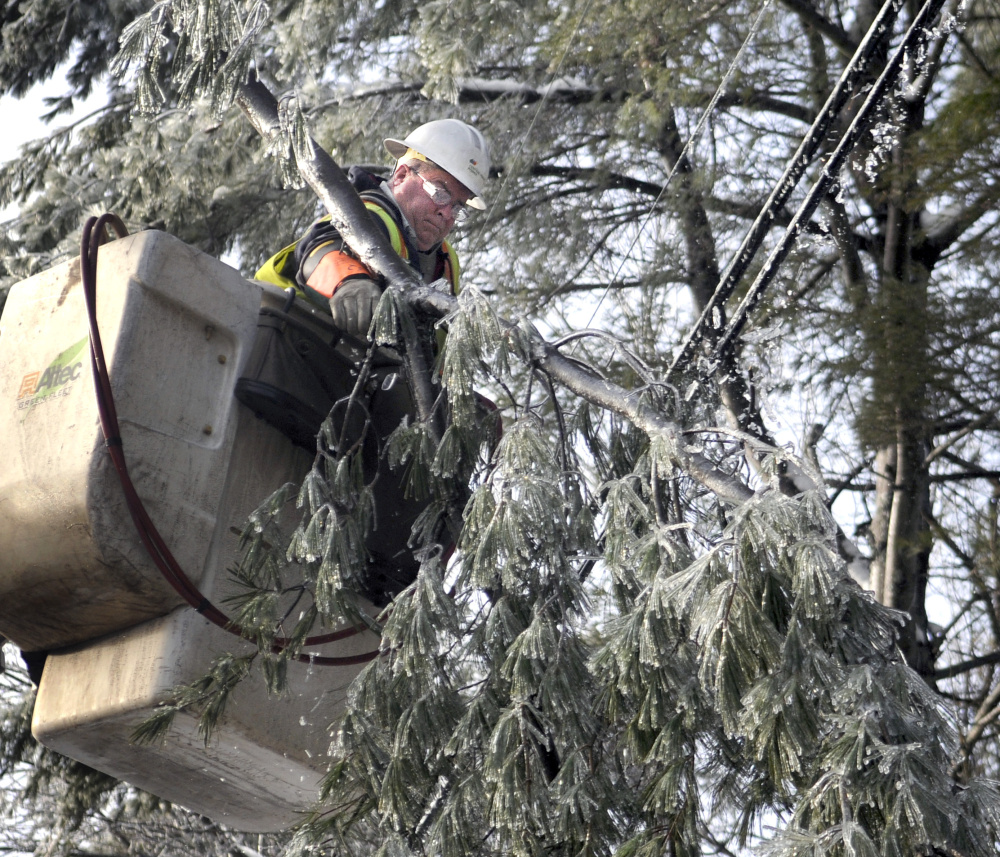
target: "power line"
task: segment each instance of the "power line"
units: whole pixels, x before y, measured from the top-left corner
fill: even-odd
[[[871,123],[875,111],[889,86],[897,77],[907,56],[916,45],[929,36],[929,26],[947,0],[926,0],[914,18],[906,34],[868,94],[865,101],[824,166],[819,177],[799,207],[788,226],[781,241],[773,250],[713,350],[713,359],[718,360],[734,343],[746,324],[749,314],[756,305],[790,251],[804,223],[811,217],[821,201],[836,181],[839,171],[850,152]]]
[[[786,229],[785,236],[771,254],[725,331],[715,336],[722,326],[723,307],[743,277],[771,227],[776,211],[783,205],[810,165],[830,126],[854,92],[876,54],[880,41],[899,13],[904,0],[887,0],[844,70],[834,90],[816,118],[720,280],[716,289],[668,370],[668,380],[690,362],[698,345],[709,336],[716,340],[712,361],[718,360],[733,344],[745,325],[747,318],[786,257],[803,224],[812,214],[833,183],[847,155],[871,123],[875,109],[913,46],[928,35],[928,24],[938,15],[946,0],[926,0],[915,16],[907,32],[824,167],[821,175]]]

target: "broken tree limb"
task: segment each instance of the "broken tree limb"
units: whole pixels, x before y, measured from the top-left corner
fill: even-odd
[[[334,225],[355,253],[394,286],[401,289],[405,299],[444,317],[457,309],[456,299],[423,285],[409,267],[393,250],[368,213],[344,172],[324,150],[310,138],[307,149],[300,147],[295,153],[300,174],[327,209]],[[696,453],[687,452],[677,426],[641,401],[641,396],[605,380],[564,357],[538,334],[531,331],[532,358],[540,368],[564,386],[591,402],[621,415],[651,436],[665,440],[676,453],[678,466],[725,502],[738,506],[755,495],[753,490],[740,480],[719,470],[706,458]],[[282,134],[277,101],[264,84],[252,76],[240,90],[238,102],[258,132],[270,142]],[[427,390],[423,406],[418,402],[420,417],[433,412],[433,392]],[[405,343],[408,357],[423,358],[419,347]],[[424,367],[421,374],[430,388],[429,377]]]
[[[622,416],[651,437],[664,440],[668,448],[674,450],[674,463],[695,481],[713,493],[721,500],[735,506],[740,505],[753,497],[755,492],[741,480],[720,470],[705,456],[689,451],[678,426],[657,410],[644,403],[641,393],[628,390],[593,373],[577,362],[564,357],[556,346],[548,342],[530,326],[521,325],[517,328],[529,337],[530,358],[536,366],[566,388],[592,403]],[[425,311],[444,317],[454,313],[459,305],[456,299],[421,284],[407,293],[408,299]],[[501,322],[511,329],[515,326],[509,322]]]
[[[650,438],[664,441],[663,447],[671,451],[673,463],[690,478],[712,493],[720,500],[733,506],[739,506],[753,498],[756,494],[743,480],[719,469],[705,456],[691,450],[682,435],[680,427],[662,413],[644,402],[641,392],[628,390],[594,373],[579,363],[563,356],[555,345],[548,342],[530,326],[520,325],[517,329],[529,337],[530,358],[538,368],[566,388],[595,405],[618,414],[646,433]],[[867,588],[869,579],[869,563],[857,546],[837,524],[836,544],[838,553],[846,563],[849,576],[860,585]],[[456,311],[458,304],[456,299],[421,284],[407,293],[408,300],[426,312],[444,318]],[[791,496],[820,488],[805,471],[793,463],[788,477],[779,481],[780,491]],[[504,322],[509,327],[515,326],[508,322]]]

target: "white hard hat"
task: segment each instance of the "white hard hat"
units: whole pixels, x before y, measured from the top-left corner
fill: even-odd
[[[411,150],[436,164],[464,185],[474,195],[467,204],[479,210],[485,210],[486,205],[482,195],[490,172],[491,164],[487,143],[482,134],[475,128],[457,119],[439,119],[424,124],[415,129],[403,140],[389,138],[384,141],[385,148],[397,160],[402,159]]]

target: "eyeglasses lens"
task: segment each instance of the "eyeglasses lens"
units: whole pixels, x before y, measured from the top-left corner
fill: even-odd
[[[466,204],[457,202],[451,192],[446,188],[421,177],[423,189],[435,204],[441,206],[451,205],[453,218],[458,222],[464,221],[468,215],[468,210]]]

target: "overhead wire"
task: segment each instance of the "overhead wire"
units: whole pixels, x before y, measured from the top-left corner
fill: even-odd
[[[786,168],[718,283],[717,287],[668,369],[666,378],[671,379],[690,362],[698,345],[722,327],[722,308],[738,286],[772,226],[776,215],[813,161],[815,154],[826,139],[828,128],[855,92],[855,87],[865,74],[887,29],[891,27],[903,5],[903,0],[886,0]],[[898,72],[909,51],[940,11],[946,0],[925,0],[915,16],[902,42],[898,46],[828,160],[818,180],[793,217],[782,240],[773,251],[725,330],[716,337],[709,371],[734,343],[753,309],[789,252],[803,223],[815,210],[825,193],[829,191],[847,155],[870,124],[874,110],[892,79]]]
[[[941,10],[947,0],[925,0],[900,43],[869,92],[864,102],[823,167],[820,175],[790,221],[781,240],[771,253],[741,302],[726,329],[715,344],[712,357],[717,361],[732,346],[747,322],[749,314],[759,301],[797,238],[803,223],[809,219],[837,179],[841,167],[849,154],[870,124],[874,113],[889,86],[898,75],[908,54],[924,39],[929,36],[929,25]]]

